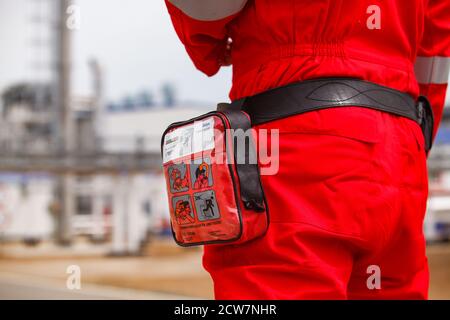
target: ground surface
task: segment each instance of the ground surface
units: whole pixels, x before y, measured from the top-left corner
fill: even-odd
[[[181,250],[173,246],[167,241],[152,247],[146,256],[140,257],[102,257],[96,252],[92,254],[78,254],[72,257],[59,253],[52,255],[43,255],[44,250],[34,249],[34,254],[28,254],[28,249],[18,246],[12,248],[0,245],[0,299],[121,299],[175,299],[192,298],[209,299],[213,298],[211,281],[208,274],[201,267],[201,251],[193,249]],[[428,248],[428,254],[431,273],[430,298],[435,299],[450,299],[450,245],[433,245]],[[69,265],[77,265],[81,267],[82,290],[68,290],[66,286],[67,275],[66,270]]]

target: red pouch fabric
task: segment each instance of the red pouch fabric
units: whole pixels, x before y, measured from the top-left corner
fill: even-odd
[[[164,172],[167,186],[172,230],[176,243],[181,246],[191,246],[213,244],[236,244],[246,242],[264,235],[268,228],[269,220],[268,209],[261,185],[257,161],[253,163],[243,163],[242,158],[237,155],[243,150],[237,147],[238,140],[236,132],[244,133],[247,140],[244,159],[250,162],[250,155],[256,155],[253,133],[250,129],[250,118],[242,111],[219,112],[215,111],[190,120],[171,124],[163,134],[161,145]]]

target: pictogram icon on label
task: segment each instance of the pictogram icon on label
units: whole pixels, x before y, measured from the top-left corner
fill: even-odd
[[[220,214],[218,204],[217,204],[215,192],[212,190],[194,194],[194,198],[196,209],[197,214],[199,221],[204,221],[218,219],[220,218]]]
[[[173,211],[174,213],[176,222],[180,225],[183,225],[195,223],[195,219],[194,214],[191,203],[190,196],[188,195],[183,195],[185,196],[174,197],[172,200]]]
[[[171,166],[168,169],[168,173],[170,186],[170,190],[173,194],[174,193],[184,192],[189,190],[189,178],[187,172],[187,167],[185,163],[180,163],[182,164],[175,164]]]
[[[212,186],[213,184],[212,167],[210,158],[206,157],[202,159],[196,159],[190,164],[190,168],[191,184],[195,190],[204,189]]]

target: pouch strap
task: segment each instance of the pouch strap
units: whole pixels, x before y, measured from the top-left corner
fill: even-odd
[[[239,180],[241,201],[242,199],[244,206],[247,210],[252,210],[258,212],[265,212],[265,202],[264,195],[260,179],[259,167],[257,161],[257,155],[256,148],[251,129],[251,122],[249,116],[238,108],[231,108],[229,104],[222,104],[218,106],[218,111],[226,116],[232,130],[232,139],[234,162]],[[238,147],[237,138],[242,133],[245,140],[240,139],[240,142],[245,141],[245,146]],[[241,150],[246,150],[241,155]]]

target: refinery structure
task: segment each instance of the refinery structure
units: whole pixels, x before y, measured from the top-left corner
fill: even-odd
[[[88,237],[93,243],[110,243],[109,254],[138,254],[151,234],[163,234],[168,232],[169,222],[165,185],[161,170],[160,145],[161,133],[167,125],[180,119],[198,115],[203,111],[192,105],[180,105],[176,102],[171,87],[165,84],[162,89],[162,98],[156,101],[148,94],[144,93],[115,103],[104,102],[103,89],[104,83],[101,62],[94,59],[87,62],[91,87],[91,96],[74,96],[71,91],[72,43],[70,26],[67,18],[71,7],[71,0],[46,1],[45,18],[39,17],[32,21],[38,30],[44,28],[50,49],[51,62],[46,67],[48,76],[36,77],[30,81],[12,84],[1,93],[0,136],[0,241],[24,241],[31,244],[54,239],[60,244],[68,246],[80,236]],[[42,48],[35,48],[37,60],[41,55]]]

